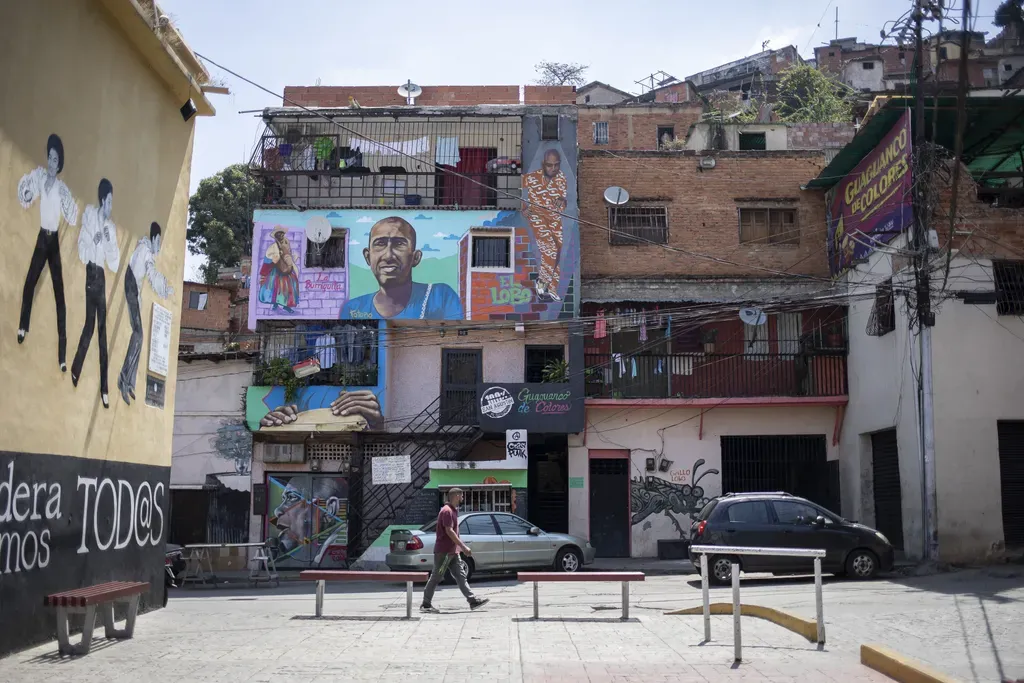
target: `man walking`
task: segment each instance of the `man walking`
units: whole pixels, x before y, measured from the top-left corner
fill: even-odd
[[[460,551],[471,556],[471,550],[458,536],[458,505],[462,502],[463,494],[459,488],[453,488],[448,492],[447,502],[441,509],[437,518],[434,552],[434,567],[424,591],[421,611],[437,613],[437,609],[432,606],[432,600],[436,587],[449,569],[459,588],[473,610],[486,604],[490,600],[477,598],[470,589],[466,576],[466,566],[459,555]]]

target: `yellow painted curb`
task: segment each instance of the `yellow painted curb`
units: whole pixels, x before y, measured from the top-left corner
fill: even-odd
[[[956,679],[933,670],[921,663],[906,657],[894,651],[879,645],[863,644],[861,648],[861,663],[901,683],[959,683]]]
[[[815,621],[810,621],[782,611],[763,606],[747,604],[740,604],[740,611],[741,615],[759,618],[775,623],[804,637],[812,643],[817,642],[817,625]],[[731,603],[711,603],[710,608],[711,614],[720,615],[731,615],[733,611]],[[665,615],[703,615],[703,606],[666,612]]]

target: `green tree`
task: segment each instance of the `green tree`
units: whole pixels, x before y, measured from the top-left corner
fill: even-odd
[[[783,71],[777,85],[776,103],[774,110],[780,122],[793,123],[841,123],[852,122],[855,90],[810,65],[795,65]]]
[[[218,269],[222,267],[235,267],[251,253],[252,225],[252,209],[259,196],[259,183],[250,177],[245,164],[235,164],[201,181],[196,192],[189,200],[189,224],[187,232],[187,243],[191,253],[205,255],[207,259],[201,273],[205,282],[212,283],[216,281]]]
[[[993,24],[998,27],[1005,29],[1003,36],[1014,38],[1018,44],[1022,36],[1024,36],[1024,0],[1005,0],[995,9]]]

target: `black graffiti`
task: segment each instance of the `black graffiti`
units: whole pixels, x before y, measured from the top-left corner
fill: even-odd
[[[654,514],[673,512],[682,515],[695,515],[708,501],[703,487],[698,484],[705,476],[720,473],[715,469],[708,469],[698,476],[698,469],[705,464],[705,459],[698,459],[692,469],[690,484],[677,484],[655,476],[637,477],[631,479],[631,524],[635,526]],[[682,531],[674,517],[668,515],[673,522]]]

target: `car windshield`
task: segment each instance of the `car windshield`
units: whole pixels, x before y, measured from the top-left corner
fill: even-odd
[[[703,521],[707,519],[717,504],[719,502],[715,499],[706,504],[702,510],[699,513],[697,517],[697,521]]]

